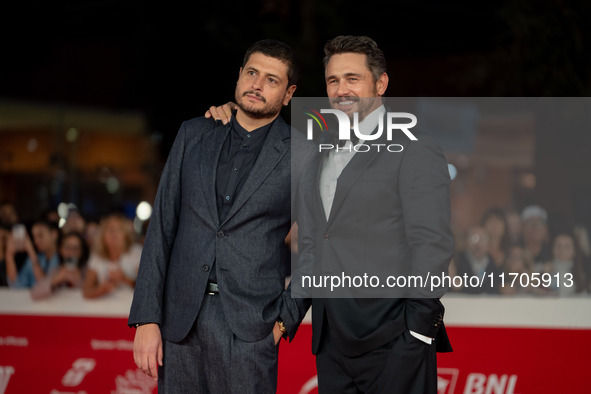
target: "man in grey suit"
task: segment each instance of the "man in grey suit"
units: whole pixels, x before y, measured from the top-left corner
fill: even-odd
[[[177,136],[162,175],[143,251],[128,323],[135,328],[134,359],[139,368],[158,380],[159,393],[271,393],[276,391],[278,343],[283,335],[292,339],[307,309],[306,301],[293,299],[285,289],[286,263],[290,253],[284,241],[291,227],[291,173],[290,128],[279,116],[281,107],[288,104],[296,88],[297,70],[294,53],[286,44],[272,40],[262,40],[247,49],[234,93],[238,108],[231,122],[227,125],[202,117],[184,122]]]
[[[359,143],[374,144],[371,150],[352,149],[358,142],[346,140],[340,149],[324,150],[313,160],[315,170],[306,171],[302,176],[298,211],[300,263],[305,273],[324,275],[357,274],[406,276],[440,275],[447,270],[453,250],[453,238],[449,226],[450,213],[449,176],[443,151],[434,139],[412,129],[419,140],[411,140],[401,131],[386,139],[386,132],[379,136],[379,123],[386,118],[387,112],[382,99],[389,82],[384,55],[373,39],[363,36],[338,36],[326,44],[324,61],[327,92],[332,108],[340,110],[351,118],[358,114]],[[369,286],[348,298],[330,298],[330,291],[321,292],[312,299],[312,350],[316,357],[319,393],[351,394],[372,393],[435,394],[437,390],[436,351],[452,351],[443,322],[444,308],[439,299],[446,289],[426,293],[413,289],[406,294],[393,290],[389,295],[379,287],[373,292]],[[292,282],[293,290],[301,284],[301,277],[293,275]],[[391,152],[384,147],[391,144],[398,147]]]

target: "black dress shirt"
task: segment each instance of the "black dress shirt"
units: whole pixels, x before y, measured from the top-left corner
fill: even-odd
[[[218,162],[216,177],[216,194],[217,206],[220,223],[226,218],[237,196],[242,188],[252,169],[273,122],[249,132],[240,125],[236,120],[234,112],[231,122],[231,129],[222,147]],[[209,278],[210,282],[216,282],[215,268],[213,266]]]
[[[217,205],[220,222],[224,220],[229,212],[236,197],[242,188],[256,160],[271,126],[272,122],[264,126],[249,132],[240,125],[233,116],[231,122],[231,130],[223,145],[218,162],[216,178],[216,183]]]

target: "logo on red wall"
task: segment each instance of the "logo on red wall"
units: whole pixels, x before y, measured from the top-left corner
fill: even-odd
[[[459,369],[445,368],[438,368],[437,371],[438,378],[437,381],[437,394],[453,394],[457,383],[459,373]]]
[[[10,379],[13,374],[14,374],[15,370],[13,366],[0,366],[0,394],[4,394],[8,385]]]
[[[518,376],[514,375],[503,374],[499,375],[495,374],[469,373],[463,385],[460,385],[459,389],[462,394],[514,394]],[[447,368],[438,368],[437,394],[454,394],[457,386],[459,374],[459,369]]]
[[[154,379],[149,377],[140,370],[138,369],[134,371],[128,369],[124,376],[118,375],[115,380],[116,384],[116,390],[111,392],[111,394],[126,394],[130,393],[141,394],[151,394],[158,383]]]
[[[96,362],[94,359],[86,358],[80,358],[73,362],[72,367],[65,374],[62,379],[62,384],[66,387],[75,387],[79,385],[83,380],[85,376],[95,368]]]
[[[480,373],[470,373],[467,378],[464,390],[464,394],[482,394],[489,393],[510,394],[514,394],[515,387],[517,382],[517,375],[506,375],[508,374],[499,375],[493,374],[487,375]]]

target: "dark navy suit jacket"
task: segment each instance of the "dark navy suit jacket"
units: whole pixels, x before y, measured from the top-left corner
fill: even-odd
[[[308,306],[305,300],[294,300],[285,289],[286,265],[289,253],[284,241],[291,225],[291,169],[290,128],[279,116],[274,122],[249,176],[226,218],[220,223],[216,203],[215,183],[218,159],[224,141],[230,130],[230,126],[201,117],[183,123],[174,143],[162,175],[145,241],[128,324],[154,322],[159,324],[164,338],[174,342],[181,341],[187,335],[199,313],[212,265],[216,270],[223,310],[230,327],[237,337],[245,341],[257,341],[268,335],[279,316],[285,322],[290,338],[294,336]]]

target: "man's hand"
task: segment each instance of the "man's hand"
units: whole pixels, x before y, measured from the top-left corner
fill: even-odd
[[[297,222],[294,222],[288,234],[285,239],[285,243],[287,244],[291,251],[293,253],[297,254],[298,252],[298,226]]]
[[[273,333],[275,341],[275,345],[277,345],[281,339],[283,335],[283,332],[280,330],[278,321],[277,323],[276,321],[275,324],[273,328]]]
[[[14,238],[13,238],[12,234],[9,233],[6,237],[5,250],[5,255],[14,256],[14,255],[17,251],[17,246],[16,246]]]
[[[29,233],[25,233],[24,243],[24,247],[20,250],[24,250],[27,251],[31,256],[31,254],[36,256],[36,253],[35,248],[31,239],[28,234]]]
[[[111,281],[109,280],[99,284],[96,288],[96,292],[94,297],[96,297],[108,294],[112,292],[116,289],[117,285]]]
[[[52,282],[52,286],[57,286],[63,283],[68,284],[72,286],[79,286],[82,280],[80,269],[67,267],[62,266]]]
[[[76,282],[73,277],[73,271],[66,267],[62,266],[59,270],[54,276],[51,282],[51,287],[56,287],[62,284],[63,283],[68,283],[72,285],[73,285],[78,282]]]
[[[125,276],[121,268],[117,268],[109,271],[109,279],[112,283],[117,284],[124,282],[124,278]]]
[[[221,120],[224,125],[230,121],[233,110],[237,109],[237,105],[233,102],[229,102],[225,104],[217,107],[213,106],[205,113],[205,117],[208,118],[212,117],[216,120]]]
[[[137,327],[134,342],[133,350],[135,363],[142,371],[156,380],[158,375],[157,367],[163,365],[163,359],[162,340],[160,330],[157,324],[151,323]]]

